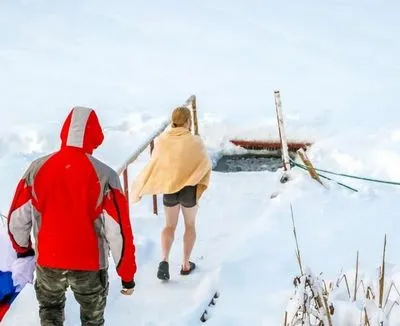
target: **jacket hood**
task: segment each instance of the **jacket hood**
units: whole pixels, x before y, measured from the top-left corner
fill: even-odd
[[[60,135],[62,143],[61,147],[74,147],[83,149],[87,153],[92,154],[94,149],[101,145],[104,139],[104,135],[97,116],[94,110],[86,107],[74,107],[69,114],[64,123]]]

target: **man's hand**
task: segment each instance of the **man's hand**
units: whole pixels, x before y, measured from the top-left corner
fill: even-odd
[[[120,294],[127,295],[132,295],[134,291],[134,288],[129,289],[123,288],[120,292],[122,293]]]
[[[135,285],[135,283],[133,279],[132,281],[128,282],[122,281],[122,287],[121,294],[126,295],[132,295],[134,291]]]

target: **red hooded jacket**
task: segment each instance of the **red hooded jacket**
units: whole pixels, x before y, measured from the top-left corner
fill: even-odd
[[[114,259],[118,273],[124,282],[132,282],[136,271],[135,250],[128,209],[128,203],[122,191],[119,178],[115,171],[91,155],[94,149],[101,145],[104,138],[102,130],[95,112],[91,108],[75,107],[68,116],[62,128],[61,135],[62,144],[60,150],[47,156],[35,160],[28,169],[17,187],[8,217],[9,234],[14,248],[20,257],[33,254],[30,234],[33,227],[38,265],[45,267],[72,270],[96,271],[108,267],[109,249]]]

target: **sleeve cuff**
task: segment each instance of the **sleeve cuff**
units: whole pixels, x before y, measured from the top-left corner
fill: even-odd
[[[31,248],[26,251],[27,252],[21,253],[17,253],[17,258],[23,258],[33,256],[35,256],[35,251]]]
[[[126,282],[122,280],[122,284],[123,288],[130,289],[134,288],[135,287],[135,283],[134,280],[127,282]]]

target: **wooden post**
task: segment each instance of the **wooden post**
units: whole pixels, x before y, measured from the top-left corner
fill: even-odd
[[[193,121],[194,133],[195,135],[199,135],[198,119],[197,114],[197,105],[196,98],[197,97],[193,96],[192,101],[192,107]]]
[[[284,124],[282,110],[282,106],[281,102],[280,93],[277,89],[274,93],[276,110],[278,125],[279,134],[281,143],[282,157],[284,171],[289,171],[290,169],[290,160],[287,142],[286,136],[284,128]]]
[[[129,203],[129,193],[128,176],[128,167],[124,167],[126,168],[123,171],[123,181],[124,193],[127,200]]]
[[[158,210],[157,195],[153,195],[153,214],[158,215]],[[154,149],[154,140],[152,140],[150,144],[150,153],[151,155]]]
[[[193,95],[186,101],[185,105],[189,108],[189,106],[192,112],[192,128],[194,135],[199,135],[198,121],[197,112],[197,108],[196,97],[197,96]]]
[[[324,185],[321,180],[311,162],[308,158],[303,149],[301,149],[296,153],[298,153],[305,166],[306,166],[308,171],[312,178],[318,182],[322,185]]]

